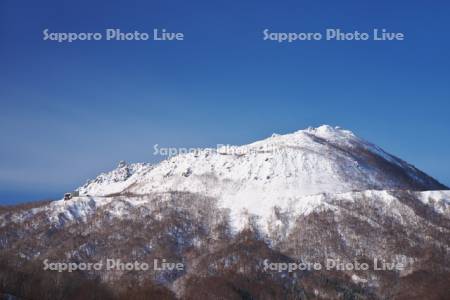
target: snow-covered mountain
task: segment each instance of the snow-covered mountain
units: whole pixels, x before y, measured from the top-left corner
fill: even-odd
[[[179,191],[202,193],[216,197],[223,197],[227,195],[239,201],[249,196],[260,199],[274,198],[278,199],[296,197],[320,193],[338,193],[358,190],[377,189],[400,189],[427,190],[446,189],[446,187],[413,166],[387,153],[380,148],[356,136],[350,131],[326,125],[316,128],[311,128],[284,135],[274,135],[267,139],[242,146],[226,146],[216,149],[208,149],[172,157],[154,166],[140,163],[128,165],[121,161],[118,168],[108,173],[102,174],[78,189],[82,195],[103,196],[120,193],[146,194],[152,192]]]
[[[369,190],[441,190],[447,188],[429,176],[407,163],[376,146],[358,137],[350,131],[335,127],[324,125],[317,128],[311,128],[284,135],[273,135],[267,139],[242,146],[224,146],[217,149],[208,149],[172,157],[156,165],[120,163],[117,169],[99,176],[78,189],[81,195],[102,196],[124,194],[141,195],[176,191],[194,193],[219,199],[221,207],[231,208],[233,224],[239,225],[241,221],[240,215],[244,210],[261,217],[264,224],[275,206],[287,209],[304,204],[303,206],[319,204],[298,199],[302,197],[324,193],[340,193]]]
[[[123,293],[130,281],[133,286],[145,285],[145,280],[152,278],[150,288],[154,283],[167,287],[166,295],[186,299],[242,299],[242,295],[259,299],[444,299],[450,282],[450,192],[448,188],[413,166],[346,130],[325,125],[284,135],[277,135],[243,146],[227,146],[174,156],[154,165],[143,163],[127,164],[122,161],[115,170],[102,174],[78,188],[79,195],[68,200],[0,209],[0,293],[5,278],[17,278],[5,285],[20,294],[25,288],[14,285],[29,277],[34,288],[35,276],[26,277],[16,271],[16,265],[37,262],[37,269],[31,268],[27,274],[42,274],[40,261],[50,258],[56,261],[79,262],[94,262],[107,258],[118,258],[125,261],[144,261],[151,264],[153,259],[166,258],[185,263],[186,269],[180,272],[151,270],[147,273],[119,272],[87,272],[86,278],[98,276],[116,293]],[[403,270],[333,270],[286,272],[268,272],[263,269],[265,259],[276,262],[325,262],[328,258],[350,264],[355,261],[372,262],[376,259],[405,265]],[[50,277],[47,282],[60,282],[61,278]],[[66,283],[59,288],[66,291]]]

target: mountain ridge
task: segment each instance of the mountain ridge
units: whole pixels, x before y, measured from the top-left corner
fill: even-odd
[[[127,165],[122,161],[114,171],[102,174],[78,189],[81,196],[141,195],[172,192],[186,192],[219,199],[219,206],[231,210],[232,223],[235,228],[242,229],[242,213],[249,213],[259,217],[260,226],[266,228],[274,206],[289,210],[296,206],[298,201],[305,201],[315,208],[315,203],[305,200],[310,196],[324,194],[339,194],[349,192],[372,190],[411,190],[415,191],[434,190],[447,190],[447,187],[410,164],[388,153],[379,147],[357,136],[352,131],[326,125],[315,128],[311,127],[288,134],[282,135],[275,134],[265,139],[241,146],[222,145],[216,149],[205,149],[173,156],[155,165],[140,163]],[[306,204],[302,209],[309,209]]]
[[[150,263],[161,258],[183,263],[187,268],[182,271],[115,272],[105,271],[80,273],[81,279],[96,278],[105,285],[106,291],[122,294],[127,292],[128,283],[139,288],[150,287],[154,296],[156,286],[172,298],[197,299],[211,295],[223,299],[241,299],[242,293],[254,298],[271,299],[442,299],[450,277],[450,191],[443,185],[406,162],[361,139],[349,131],[328,126],[321,126],[283,135],[273,135],[267,139],[242,146],[227,146],[178,155],[154,165],[144,163],[128,164],[122,162],[111,172],[102,174],[78,189],[80,196],[30,206],[4,207],[0,212],[0,290],[3,281],[13,295],[23,295],[25,286],[44,276],[53,282],[51,273],[40,273],[39,264],[44,259],[66,262],[94,262],[109,258]],[[367,270],[334,270],[283,272],[264,270],[264,263],[267,259],[275,263],[325,263],[329,258],[343,263],[366,262],[372,267]],[[404,264],[404,268],[397,270],[374,270],[373,263],[376,258],[394,264]],[[36,266],[25,273],[10,271],[18,265]],[[69,278],[57,287],[63,291],[74,280]],[[16,285],[9,281],[20,282],[26,273],[30,281]],[[41,290],[48,294],[48,286],[42,286]]]
[[[81,194],[100,195],[123,192],[129,188],[129,192],[140,193],[139,189],[130,185],[141,185],[142,191],[152,192],[151,188],[143,186],[135,175],[145,176],[160,169],[167,169],[166,177],[175,176],[182,176],[186,178],[192,175],[200,176],[208,173],[227,177],[223,170],[216,171],[223,174],[213,174],[216,169],[220,169],[219,163],[229,163],[226,168],[235,172],[241,170],[234,168],[234,163],[224,159],[212,161],[211,157],[218,157],[258,159],[258,155],[268,154],[263,158],[265,162],[275,158],[283,160],[283,151],[291,160],[297,156],[302,156],[300,161],[288,161],[282,170],[272,170],[275,171],[286,171],[282,174],[275,175],[289,177],[294,176],[286,168],[291,168],[298,173],[302,171],[305,177],[310,177],[322,172],[322,177],[337,175],[325,171],[342,171],[344,167],[355,172],[361,171],[361,175],[368,177],[382,176],[378,174],[372,174],[363,168],[365,164],[375,172],[380,173],[380,168],[387,166],[398,177],[404,177],[399,180],[389,178],[391,182],[380,182],[375,178],[369,178],[369,182],[355,188],[361,190],[376,188],[380,189],[395,188],[425,190],[432,190],[449,189],[447,187],[410,164],[386,152],[377,146],[358,137],[350,131],[335,127],[324,125],[317,128],[311,128],[284,135],[273,135],[266,139],[241,146],[226,146],[215,149],[206,149],[195,152],[170,157],[154,165],[143,163],[136,163],[128,165],[121,163],[117,169],[107,173],[103,173],[95,179],[88,182],[78,189]],[[325,166],[342,157],[346,158],[338,163],[347,163],[343,168],[330,170]],[[217,164],[210,170],[202,170],[196,173],[194,169],[198,164],[200,168],[206,169],[201,164],[202,160],[210,161],[211,164]],[[256,173],[256,170],[249,170],[249,167],[259,168],[264,165],[264,161],[258,161],[253,166],[244,166],[247,171]],[[112,184],[110,192],[102,187],[103,179],[109,177],[107,184]],[[336,191],[324,189],[315,189],[313,193],[330,192]],[[267,172],[256,179],[263,179],[271,174]],[[303,170],[295,169],[295,163],[305,168]],[[167,168],[167,163],[175,164],[175,168]],[[358,181],[357,178],[349,178],[344,178],[348,181]],[[339,189],[338,193],[353,190],[350,188],[346,190]],[[185,164],[189,164],[183,171],[179,171]],[[124,177],[123,172],[130,172],[128,176]],[[187,187],[187,191],[197,192]],[[323,168],[315,172],[314,168]],[[326,158],[321,160],[319,156]],[[294,151],[288,153],[289,149]]]

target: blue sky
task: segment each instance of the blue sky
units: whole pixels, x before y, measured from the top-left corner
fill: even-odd
[[[320,124],[336,125],[349,129],[420,168],[445,184],[450,185],[450,44],[448,36],[450,4],[441,0],[427,5],[422,1],[243,1],[234,3],[222,1],[113,1],[29,1],[5,0],[0,2],[0,204],[59,197],[64,192],[75,188],[100,172],[112,169],[120,160],[157,162],[161,157],[153,155],[153,145],[172,147],[205,147],[220,144],[242,144],[266,137],[274,132],[285,133]],[[393,42],[353,42],[323,41],[282,44],[262,40],[265,27],[275,32],[322,32],[327,28],[367,31],[377,28],[406,33],[406,40]],[[150,32],[155,28],[184,32],[185,40],[181,42],[132,41],[128,42],[102,41],[59,43],[41,40],[45,27],[54,32],[103,32],[106,27]]]

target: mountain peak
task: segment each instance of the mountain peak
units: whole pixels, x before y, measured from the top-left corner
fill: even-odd
[[[317,132],[336,132],[340,130],[342,130],[339,126],[335,126],[335,127],[325,124],[322,125],[317,127],[311,127],[311,126],[306,129],[300,131]]]
[[[330,139],[334,140],[339,139],[352,139],[350,140],[360,139],[351,131],[340,127],[338,126],[322,125],[318,127],[309,127],[306,129],[297,131],[297,133],[304,133],[316,136],[325,139]]]
[[[447,189],[443,185],[411,165],[396,157],[389,154],[380,148],[358,137],[350,131],[337,127],[323,125],[316,128],[309,128],[285,135],[273,135],[269,138],[246,145],[229,147],[215,151],[205,151],[205,155],[190,153],[174,156],[155,165],[145,164],[130,164],[112,171],[101,175],[80,188],[80,193],[100,196],[121,193],[143,194],[176,191],[198,193],[232,202],[250,204],[247,199],[253,199],[259,203],[253,203],[254,207],[261,206],[261,202],[267,201],[272,204],[281,201],[289,201],[297,197],[323,193],[336,193],[374,189],[379,190],[393,189],[412,190],[430,190]]]

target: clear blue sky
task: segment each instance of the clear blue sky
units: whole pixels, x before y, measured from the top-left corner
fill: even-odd
[[[347,128],[422,169],[445,184],[450,185],[450,36],[450,3],[445,1],[340,1],[115,1],[36,1],[4,0],[0,2],[0,204],[59,197],[64,192],[75,188],[98,173],[114,168],[119,160],[156,162],[162,158],[153,155],[153,145],[177,147],[204,147],[219,144],[242,144],[269,136],[272,132],[285,133],[320,124],[338,125]],[[371,31],[374,27],[404,32],[407,40],[400,42],[346,42],[326,41],[279,44],[262,40],[262,30],[268,28],[273,31],[319,31],[337,27],[350,31]],[[44,28],[57,32],[102,32],[106,28],[147,31],[157,28],[185,32],[185,41],[168,43],[95,41],[60,44],[41,40]]]

